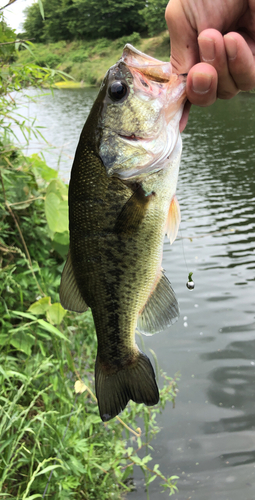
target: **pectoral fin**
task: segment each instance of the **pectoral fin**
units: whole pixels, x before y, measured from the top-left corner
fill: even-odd
[[[89,308],[82,297],[77,285],[73,270],[71,258],[70,251],[69,251],[66,263],[62,274],[59,294],[60,296],[60,301],[63,307],[66,309],[77,312],[84,312]]]
[[[171,244],[174,242],[177,236],[181,220],[181,216],[180,207],[177,199],[175,195],[174,195],[171,201],[169,209],[167,222],[166,227],[166,232]]]
[[[157,282],[154,289],[148,299],[138,319],[137,327],[140,332],[146,334],[152,334],[161,331],[174,323],[177,319],[179,315],[179,307],[175,293],[168,279],[165,275],[162,268]]]
[[[126,203],[122,209],[117,219],[115,224],[114,231],[118,234],[123,233],[132,234],[137,231],[137,230],[145,215],[147,207],[150,202],[151,198],[155,194],[146,195],[143,190],[140,184],[136,189],[133,194]]]

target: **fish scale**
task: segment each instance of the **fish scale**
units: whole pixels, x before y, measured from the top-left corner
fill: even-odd
[[[179,225],[178,210],[172,210],[172,204],[176,208],[175,194],[181,150],[181,146],[178,125],[185,96],[185,84],[175,76],[171,76],[170,67],[140,52],[129,45],[124,49],[122,59],[107,74],[82,132],[74,160],[69,187],[69,215],[70,245],[69,254],[62,276],[60,291],[60,299],[63,307],[80,312],[90,307],[93,315],[98,341],[98,349],[95,370],[96,393],[101,417],[105,422],[123,410],[130,399],[150,405],[157,404],[159,396],[154,371],[150,361],[138,348],[135,341],[135,330],[153,333],[162,329],[175,321],[179,313],[178,305],[174,292],[161,267],[164,234],[167,230],[174,240]],[[146,66],[144,77],[149,84],[141,85],[142,69],[139,65],[142,60],[151,64],[152,70]],[[162,82],[153,81],[154,74],[159,78],[162,64]],[[176,109],[169,120],[171,104]],[[169,91],[172,87],[176,90],[174,99]],[[112,92],[119,88],[116,99]],[[153,77],[149,83],[150,71]]]

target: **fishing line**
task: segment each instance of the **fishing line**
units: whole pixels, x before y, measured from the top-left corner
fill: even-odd
[[[188,280],[186,284],[186,285],[189,290],[193,290],[195,286],[195,284],[192,278],[193,274],[193,272],[189,272],[188,269],[188,268],[185,255],[184,246],[183,240],[182,231],[180,228],[179,230],[181,234],[181,238],[182,246],[183,255],[187,271],[188,275]]]

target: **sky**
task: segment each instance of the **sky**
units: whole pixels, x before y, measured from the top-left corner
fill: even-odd
[[[19,31],[22,29],[22,22],[23,22],[25,18],[23,13],[24,9],[32,4],[36,0],[16,0],[13,4],[3,10],[4,17],[7,23],[10,27]],[[2,7],[8,3],[8,0],[0,0],[0,7]]]

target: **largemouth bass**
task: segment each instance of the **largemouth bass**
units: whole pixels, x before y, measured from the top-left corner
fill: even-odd
[[[79,312],[91,307],[98,340],[98,348],[95,369],[96,392],[100,414],[103,421],[111,419],[124,409],[130,399],[138,403],[155,406],[160,398],[153,368],[148,357],[140,351],[135,342],[135,330],[152,333],[162,330],[174,322],[179,314],[177,299],[172,288],[161,267],[164,236],[166,232],[172,243],[176,237],[180,220],[179,206],[175,196],[181,151],[179,124],[185,99],[185,77],[172,74],[171,64],[159,61],[144,54],[127,44],[120,59],[107,73],[81,134],[72,169],[69,190],[69,213],[70,247],[60,286],[60,299],[64,308]]]

